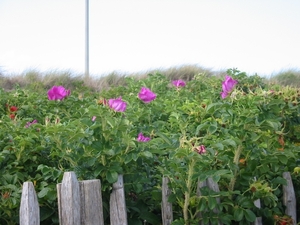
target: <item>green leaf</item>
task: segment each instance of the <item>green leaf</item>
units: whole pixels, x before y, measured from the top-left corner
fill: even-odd
[[[256,142],[262,135],[258,135],[258,134],[254,132],[250,132],[248,133],[251,137],[252,142]]]
[[[115,126],[115,122],[114,124],[115,120],[114,122],[113,118],[110,117],[106,117],[105,119],[107,123],[112,127],[110,128],[114,128]]]
[[[128,223],[132,225],[142,225],[142,221],[138,220],[140,219],[134,218],[128,218]]]
[[[90,158],[90,159],[86,161],[88,162],[86,162],[88,166],[91,166],[89,167],[93,166],[96,160],[96,158]]]
[[[181,158],[185,157],[189,155],[189,153],[186,149],[182,148],[180,148],[180,150],[179,148],[175,154],[176,157]]]
[[[220,220],[222,223],[228,225],[226,224],[231,225],[232,223],[232,215],[226,214],[222,214],[224,215],[220,216]]]
[[[221,143],[217,143],[213,144],[213,147],[218,149],[219,150],[224,150],[224,145]]]
[[[266,121],[267,124],[276,131],[278,131],[280,127],[281,126],[279,122],[275,122],[271,121],[267,120],[269,121]]]
[[[288,160],[287,156],[283,155],[278,155],[278,159],[281,163],[286,165],[288,161]]]
[[[134,153],[130,153],[125,155],[124,163],[127,164],[133,160],[133,157],[132,157]]]
[[[106,177],[109,183],[115,183],[117,181],[118,177],[118,173],[115,171],[108,171],[106,175]]]
[[[98,177],[101,172],[102,172],[104,168],[102,166],[98,166],[94,171],[94,173],[93,173],[95,177]]]
[[[286,179],[285,179],[281,177],[277,177],[270,182],[274,185],[280,184],[283,185],[287,185],[287,183]]]
[[[153,156],[151,152],[147,151],[144,151],[140,153],[142,157],[143,156],[147,158],[153,158]]]
[[[152,213],[145,210],[143,210],[140,215],[140,218],[144,220],[145,221],[147,221],[147,223],[154,224],[159,224],[160,220],[160,219],[157,215]]]
[[[172,145],[172,143],[170,139],[164,134],[160,132],[156,132],[156,136],[157,135],[164,140],[167,144]]]
[[[215,108],[217,106],[219,106],[223,104],[221,103],[217,102],[219,103],[212,103],[207,106],[206,110],[207,112],[211,111],[212,112],[216,111]]]
[[[231,146],[235,148],[237,147],[236,142],[234,140],[230,139],[227,139],[223,141],[223,144],[226,146]]]
[[[216,207],[217,203],[216,199],[213,197],[208,197],[208,206],[210,210],[212,210]]]
[[[50,189],[51,188],[46,187],[44,188],[38,193],[38,197],[41,198],[42,198],[47,195],[47,194]]]
[[[185,225],[185,222],[183,218],[179,218],[181,219],[177,219],[172,222],[172,225]]]
[[[215,217],[211,217],[210,220],[210,224],[213,225],[218,225],[219,223],[219,219]]]
[[[217,170],[214,174],[215,175],[221,176],[226,174],[230,174],[232,172],[230,170],[222,169],[221,170]]]
[[[218,183],[220,179],[220,175],[216,174],[215,174],[212,176],[212,180],[217,183],[217,181]]]
[[[244,215],[243,209],[241,208],[236,208],[234,209],[234,213],[233,217],[235,221],[241,221],[243,219]]]
[[[250,209],[246,209],[244,212],[246,220],[250,222],[254,222],[256,218],[256,216]]]
[[[196,129],[195,135],[198,135],[199,134],[199,130],[200,132],[203,128],[203,131],[205,129],[206,130],[209,125],[209,122],[205,122],[205,123],[198,125]]]
[[[207,209],[207,202],[206,198],[202,197],[201,196],[199,203],[199,211],[203,211]]]
[[[252,200],[246,197],[242,196],[238,199],[238,203],[241,207],[246,208],[252,208],[253,206],[253,201],[250,201]]]
[[[210,125],[208,129],[208,132],[211,134],[215,133],[217,130],[217,126],[213,125]]]
[[[52,216],[53,216],[53,213],[54,215],[55,210],[50,208],[46,206],[40,206],[40,221],[43,221]]]
[[[177,199],[176,200],[176,195],[173,193],[171,193],[168,198],[168,202],[173,203],[175,203]]]
[[[111,156],[115,155],[115,151],[112,149],[110,149],[104,152],[104,153],[110,156]]]

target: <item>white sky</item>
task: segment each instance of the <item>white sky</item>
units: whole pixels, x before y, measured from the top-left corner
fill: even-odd
[[[256,72],[260,75],[267,75],[291,68],[300,69],[300,0],[294,0],[90,0],[90,72],[94,75],[100,75],[114,71],[131,72],[189,64],[194,64],[215,70],[232,68],[234,67],[251,74]],[[69,70],[79,73],[84,73],[85,67],[85,0],[0,0],[0,70],[6,74],[20,73],[28,69],[36,69],[40,71],[57,70]]]

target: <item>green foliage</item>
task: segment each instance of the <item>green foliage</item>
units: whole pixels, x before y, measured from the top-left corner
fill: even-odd
[[[0,171],[1,175],[0,180],[0,224],[17,224],[22,184],[26,181],[32,181],[38,194],[38,198],[41,209],[41,224],[58,224],[56,189],[56,184],[60,182],[64,171],[74,171],[79,179],[101,179],[103,192],[105,224],[109,224],[108,198],[112,185],[117,179],[118,174],[124,174],[126,201],[130,224],[141,224],[146,220],[148,224],[159,224],[161,220],[161,176],[169,177],[172,191],[169,201],[173,203],[175,224],[195,224],[199,223],[198,214],[202,214],[204,223],[217,224],[219,220],[225,224],[251,224],[257,216],[262,216],[265,221],[273,221],[273,215],[285,214],[282,203],[282,187],[285,183],[281,172],[290,171],[295,181],[295,185],[299,186],[299,167],[300,120],[298,103],[299,99],[299,90],[291,87],[269,86],[258,76],[249,76],[233,68],[227,73],[240,82],[227,98],[221,99],[222,78],[203,73],[198,74],[183,87],[177,88],[172,86],[170,78],[158,73],[149,75],[144,79],[136,79],[132,77],[124,77],[125,86],[117,86],[98,93],[78,82],[71,91],[71,95],[62,101],[48,101],[47,90],[33,86],[29,89],[16,88],[9,92],[0,89]],[[125,112],[115,112],[105,103],[111,98],[121,97],[128,104]],[[158,95],[155,100],[146,105],[136,96],[143,85]],[[198,182],[203,182],[208,178],[219,184],[220,192],[213,191],[206,187],[198,187]],[[140,132],[152,139],[148,142],[138,142],[136,138]],[[257,198],[261,200],[262,209],[255,207],[254,202]],[[200,146],[205,146],[206,152],[199,154],[196,149]],[[10,106],[17,106],[17,111],[10,111]],[[36,119],[37,123],[25,126]],[[36,81],[36,76],[27,75]],[[117,78],[111,74],[111,79]],[[94,122],[91,117],[96,117]]]

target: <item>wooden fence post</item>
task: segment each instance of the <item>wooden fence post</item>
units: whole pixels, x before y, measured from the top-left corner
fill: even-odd
[[[101,187],[101,183],[99,179],[92,180],[78,181],[74,172],[65,172],[63,180],[61,184],[57,184],[58,200],[58,204],[59,220],[61,225],[67,224],[78,225],[76,224],[87,225],[104,225],[103,212],[102,202]]]
[[[170,196],[171,192],[170,188],[168,187],[169,179],[168,177],[163,177],[162,180],[162,221],[163,225],[171,225],[172,221],[173,223],[173,218],[172,203],[168,202],[168,197]]]
[[[198,180],[197,189],[197,196],[201,196],[201,191],[199,190],[203,187],[207,186],[207,180],[205,180],[201,182],[199,181]],[[197,215],[197,216],[200,220],[202,218],[202,214],[200,211]],[[202,219],[199,223],[199,225],[204,225],[204,223]]]
[[[262,217],[256,217],[256,219],[253,224],[256,225],[262,225]],[[254,205],[258,208],[261,208],[261,204],[260,199],[258,199],[254,201]]]
[[[262,217],[256,217],[255,222],[254,220],[253,225],[262,225]],[[254,201],[254,205],[258,208],[260,209],[261,207],[261,203],[260,199],[258,199]],[[254,181],[257,181],[257,179],[258,178],[254,177]]]
[[[32,182],[24,182],[23,185],[22,190],[21,201],[20,210],[19,215],[20,213],[20,220],[19,218],[20,225],[39,225],[40,223],[40,211],[36,193],[33,185]]]
[[[208,178],[208,179],[202,182],[198,182],[197,191],[197,195],[200,196],[201,196],[201,193],[200,188],[205,187],[203,186],[207,186],[207,187],[215,192],[220,192],[218,184],[215,182],[214,182],[212,178]],[[215,208],[214,210],[213,208],[213,212],[217,214],[218,213],[220,212]],[[220,198],[216,198],[217,203],[220,204]],[[198,215],[199,219],[200,217],[201,219],[202,215],[200,212]],[[218,225],[222,225],[222,224],[219,219],[218,224]],[[203,221],[201,221],[200,224],[204,225]]]
[[[80,190],[78,181],[74,172],[65,172],[63,178],[62,183],[57,185],[58,195],[58,203],[59,219],[60,225],[80,225],[81,221],[80,214]]]
[[[103,213],[102,200],[101,189],[101,185],[100,180],[96,179],[94,180],[87,180],[79,182],[80,191],[81,199],[81,209],[80,207],[81,215],[81,224],[84,225],[104,225]]]
[[[296,206],[296,198],[294,189],[290,172],[284,172],[283,174],[283,178],[286,179],[287,183],[287,185],[283,185],[283,203],[286,207],[285,213],[290,216],[293,220],[293,225],[296,225],[297,221]]]
[[[125,200],[125,196],[123,180],[123,175],[119,175],[118,178],[117,182],[113,184],[113,188],[112,192],[110,196],[110,219],[111,225],[127,225],[127,216]]]

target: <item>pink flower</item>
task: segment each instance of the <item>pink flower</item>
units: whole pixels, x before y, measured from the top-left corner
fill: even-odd
[[[143,101],[145,103],[150,103],[152,101],[156,98],[156,94],[154,93],[149,89],[145,87],[142,87],[138,95],[139,99]]]
[[[194,148],[194,149],[197,153],[202,154],[206,153],[206,149],[204,145],[200,145],[200,146]]]
[[[115,99],[109,99],[108,103],[109,107],[115,111],[119,112],[123,112],[125,111],[127,106],[126,102],[124,102],[121,98],[120,96],[119,98]]]
[[[147,142],[151,140],[151,138],[149,137],[145,137],[142,133],[141,131],[138,135],[137,140],[139,142]]]
[[[92,122],[94,122],[96,120],[96,116],[93,116],[92,118]]]
[[[61,100],[70,95],[70,90],[66,90],[63,86],[53,86],[48,92],[48,99],[51,100]]]
[[[178,87],[182,87],[186,86],[186,85],[185,81],[184,81],[180,79],[178,80],[176,80],[172,81],[172,84],[178,88]]]
[[[233,79],[232,77],[226,75],[225,79],[226,80],[222,82],[222,89],[223,91],[221,92],[221,96],[223,99],[227,97],[229,93],[233,90],[234,86],[238,83],[238,81]]]
[[[229,94],[225,92],[221,92],[221,95],[222,99],[226,98],[228,95]]]
[[[27,128],[33,124],[37,123],[37,120],[33,120],[32,122],[27,122],[25,126],[25,128]]]

